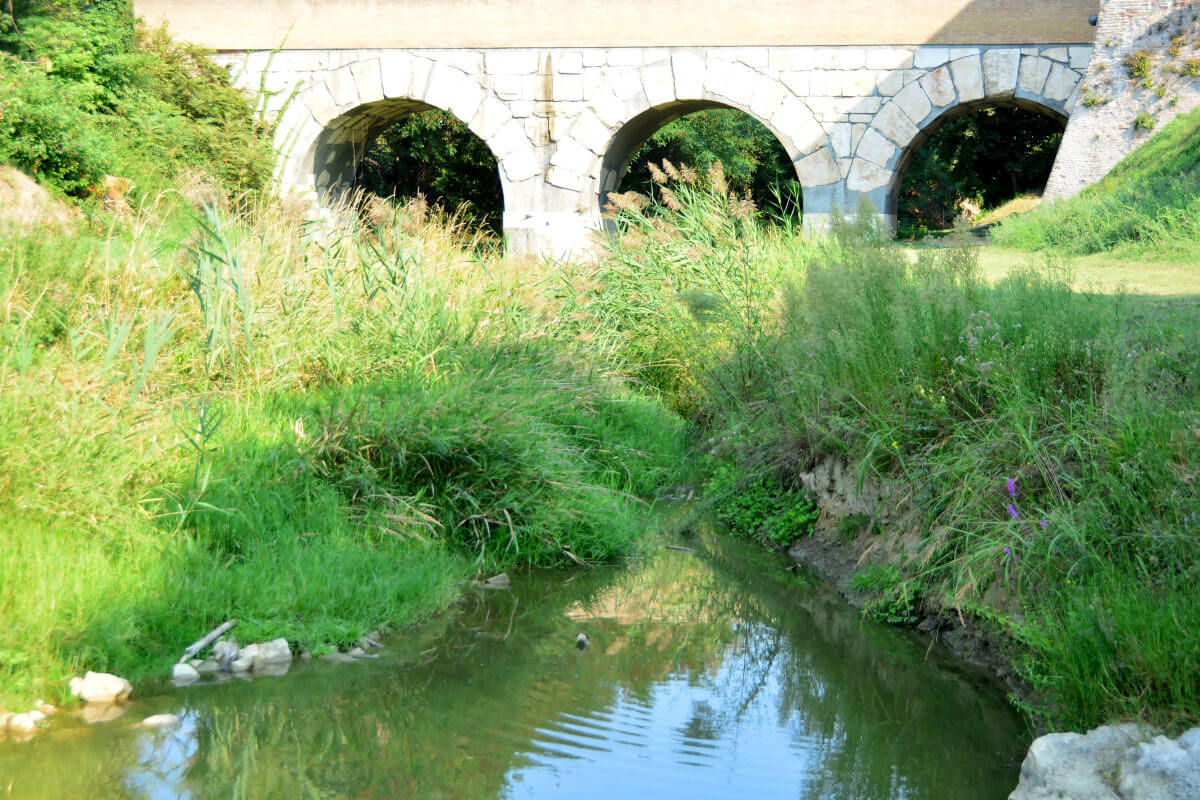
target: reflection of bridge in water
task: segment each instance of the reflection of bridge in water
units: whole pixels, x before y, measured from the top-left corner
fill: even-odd
[[[153,22],[167,20],[179,37],[218,49],[245,88],[270,92],[265,110],[277,115],[280,186],[337,199],[351,187],[359,160],[374,136],[407,114],[434,106],[454,114],[487,144],[498,162],[505,203],[504,226],[513,250],[560,255],[587,249],[591,232],[602,227],[602,199],[618,185],[630,157],[657,128],[691,111],[717,107],[738,108],[770,128],[794,162],[808,224],[821,224],[835,208],[853,211],[864,198],[894,221],[899,183],[916,150],[940,125],[957,115],[988,105],[1019,105],[1065,120],[1076,106],[1091,54],[1098,0],[912,0],[901,5],[855,0],[752,0],[738,5],[708,0],[537,0],[516,5],[498,0],[284,0],[195,4],[184,0],[139,0],[136,11]]]

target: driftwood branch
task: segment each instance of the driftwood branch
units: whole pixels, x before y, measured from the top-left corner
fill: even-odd
[[[237,619],[232,619],[223,623],[211,631],[205,636],[185,649],[183,656],[180,659],[180,664],[195,656],[220,637],[234,627],[237,623]]]

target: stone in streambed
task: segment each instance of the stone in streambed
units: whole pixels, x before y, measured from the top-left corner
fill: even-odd
[[[253,668],[253,659],[246,657],[239,657],[230,664],[230,672],[237,674],[248,672]]]
[[[483,588],[488,589],[506,589],[510,587],[510,577],[505,573],[501,573],[484,581]]]
[[[287,639],[279,638],[268,642],[250,644],[240,650],[238,657],[239,661],[249,659],[251,663],[251,669],[257,671],[268,665],[290,663],[292,659],[292,654]]]
[[[330,653],[319,656],[320,660],[333,663],[346,664],[356,663],[357,659],[353,656],[347,653],[335,652],[337,653]]]
[[[1049,734],[1034,741],[1022,766],[1020,782],[1009,800],[1112,800],[1117,797],[1127,800],[1194,800],[1200,797],[1200,728],[1192,729],[1175,740],[1158,735],[1151,729],[1132,723],[1098,727],[1085,735],[1074,733]]]
[[[31,734],[35,732],[37,728],[37,724],[40,720],[36,712],[25,713],[12,715],[8,720],[7,725],[7,731],[11,734],[19,736],[23,734]]]
[[[178,685],[185,685],[193,683],[200,679],[200,674],[194,667],[189,664],[183,663],[176,663],[172,668],[172,680]]]
[[[239,651],[239,646],[234,639],[218,641],[213,648],[212,657],[222,671],[229,671],[232,664],[238,657]]]
[[[358,659],[374,659],[380,657],[376,654],[367,653],[362,647],[355,647],[347,653],[352,657]]]
[[[87,703],[112,703],[127,699],[132,691],[132,686],[128,680],[106,673],[87,672],[83,678],[72,678],[69,683],[71,694]]]
[[[207,659],[205,660],[194,660],[191,665],[202,675],[209,675],[214,674],[220,671],[220,666],[214,659]]]
[[[128,706],[122,704],[110,703],[101,704],[89,703],[80,708],[77,712],[78,716],[90,725],[108,722],[118,718],[128,712]]]

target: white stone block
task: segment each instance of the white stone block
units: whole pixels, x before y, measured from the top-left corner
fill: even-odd
[[[842,179],[837,163],[827,147],[823,147],[795,163],[796,164],[796,172],[801,185],[806,188],[823,186],[835,183]]]
[[[536,49],[513,48],[489,50],[484,53],[484,60],[487,73],[492,76],[507,75],[529,75],[539,71],[539,53]]]
[[[486,142],[490,140],[505,123],[513,118],[507,104],[489,95],[484,98],[476,115],[470,122],[471,129]]]
[[[893,100],[912,122],[919,125],[929,114],[932,110],[932,103],[919,83],[911,83],[897,94]]]
[[[1080,75],[1062,64],[1056,64],[1052,67],[1044,88],[1044,95],[1047,100],[1056,101],[1064,101],[1069,98],[1079,81]]]
[[[853,124],[851,147],[856,149],[870,126],[866,124]]]
[[[674,79],[676,96],[680,99],[700,99],[703,95],[703,89],[705,81],[705,60],[693,50],[676,52],[671,58],[671,63]]]
[[[411,96],[412,86],[413,58],[406,53],[397,51],[383,53],[380,58],[381,83],[384,96],[391,98]]]
[[[984,99],[985,93],[981,58],[976,55],[956,60],[951,62],[950,69],[960,102],[967,102]]]
[[[784,85],[794,94],[800,97],[805,97],[811,94],[810,72],[804,71],[789,70],[780,74],[781,79]]]
[[[800,47],[787,50],[787,68],[791,70],[810,70],[827,68],[827,64],[821,63],[818,49],[810,47]]]
[[[779,81],[766,76],[758,84],[749,102],[748,108],[753,114],[761,119],[770,119],[784,99],[789,95],[788,88]]]
[[[380,62],[378,58],[371,58],[351,65],[351,69],[357,88],[358,97],[362,103],[375,101],[384,97]]]
[[[1024,91],[1033,94],[1041,94],[1043,90],[1053,64],[1050,60],[1040,57],[1024,57],[1021,61],[1019,72],[1018,86]]]
[[[301,94],[301,98],[313,117],[319,125],[324,126],[339,116],[339,106],[334,100],[326,83],[320,82]]]
[[[881,70],[895,70],[912,68],[914,56],[913,51],[909,49],[893,48],[882,48],[876,47],[866,50],[865,65],[868,69]]]
[[[438,62],[433,68],[423,100],[431,105],[448,111],[460,120],[470,120],[475,116],[483,99],[484,91],[477,81],[456,68]]]
[[[834,69],[841,70],[856,70],[863,69],[866,65],[867,51],[861,47],[845,46],[830,49],[831,51],[827,57],[829,66]]]
[[[604,50],[599,48],[590,48],[582,51],[582,58],[584,67],[593,67],[604,66],[606,62],[606,54]]]
[[[584,100],[584,84],[582,75],[554,75],[550,82],[551,97],[534,99],[548,99],[557,102],[576,102]]]
[[[499,127],[488,142],[495,156],[499,159],[503,158],[523,148],[527,149],[530,144],[525,130],[521,122],[515,119],[510,119]]]
[[[572,138],[566,138],[558,143],[550,160],[550,165],[574,172],[581,176],[587,174],[598,155]]]
[[[809,94],[816,96],[834,97],[841,96],[843,84],[843,75],[840,71],[822,70],[816,70],[809,73]]]
[[[804,101],[793,97],[788,97],[783,100],[771,119],[771,124],[779,133],[788,137],[800,153],[807,154],[824,145],[827,139],[824,129]]]
[[[735,56],[736,60],[753,69],[762,70],[768,68],[768,50],[763,47],[743,47],[737,49]]]
[[[956,98],[955,86],[948,67],[944,66],[927,74],[919,82],[929,99],[935,107],[944,108],[954,102]]]
[[[877,74],[874,70],[859,69],[843,73],[841,89],[841,95],[850,97],[870,95],[874,93],[877,82]]]
[[[1015,48],[989,49],[983,55],[984,80],[986,96],[990,98],[1008,97],[1014,93],[1017,84],[1019,67],[1021,60],[1021,50]]]
[[[496,96],[502,100],[514,100],[533,95],[531,91],[527,91],[526,85],[531,78],[513,75],[498,75],[491,78],[491,87]]]
[[[605,87],[590,95],[587,99],[589,106],[604,123],[610,127],[615,127],[625,121],[625,104],[621,102],[609,88]]]
[[[358,92],[353,73],[349,65],[332,71],[326,78],[324,82],[328,89],[336,106],[343,108],[357,104],[359,100]]]
[[[1070,61],[1067,47],[1052,47],[1042,51],[1041,55],[1054,61],[1064,63]]]
[[[1069,48],[1070,66],[1074,69],[1080,71],[1086,70],[1089,65],[1092,52],[1092,48],[1085,46],[1077,46]]]
[[[506,178],[512,183],[516,183],[533,178],[541,172],[541,168],[531,148],[523,147],[500,159],[500,166]]]
[[[832,151],[840,156],[848,156],[853,154],[853,126],[849,123],[835,123],[826,127]]]
[[[867,192],[886,186],[891,180],[892,172],[886,168],[860,158],[855,158],[851,166],[847,180],[847,188],[852,191]]]
[[[952,61],[973,56],[980,56],[980,49],[977,47],[958,47],[950,49],[950,60]]]
[[[864,97],[848,97],[832,98],[832,110],[838,114],[865,114],[872,115],[878,112],[882,103],[882,98],[877,96],[868,96]]]
[[[927,47],[918,48],[914,56],[913,66],[919,69],[932,69],[947,63],[950,59],[950,50],[946,47]]]
[[[904,82],[904,71],[896,70],[879,74],[877,82],[877,87],[881,95],[888,97],[893,96],[903,88]]]
[[[555,54],[554,61],[553,61],[556,71],[562,74],[582,74],[584,65],[583,58],[583,53],[580,51],[563,51]]]
[[[610,66],[642,66],[644,56],[641,48],[631,47],[616,47],[607,50],[606,63]]]
[[[855,152],[856,156],[880,166],[886,166],[897,152],[897,146],[872,129],[868,129],[864,133],[862,139]]]
[[[917,136],[919,130],[895,102],[886,104],[875,117],[871,124],[876,130],[903,148]]]
[[[746,106],[761,78],[761,74],[739,62],[709,58],[707,65],[705,84],[706,92],[735,102]]]
[[[668,62],[661,62],[644,68],[642,77],[644,89],[648,102],[653,106],[661,105],[675,100],[675,88],[673,72]]]
[[[619,100],[626,101],[644,95],[640,69],[629,68],[609,69],[606,73],[608,85]]]
[[[571,191],[578,192],[582,191],[587,180],[585,176],[560,166],[556,165],[552,165],[547,171],[546,178],[547,182],[554,186]]]
[[[604,124],[594,112],[586,112],[579,116],[570,131],[571,138],[598,155],[603,155],[614,135],[614,131]]]

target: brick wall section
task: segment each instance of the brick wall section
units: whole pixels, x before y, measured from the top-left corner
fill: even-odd
[[[1045,195],[1051,198],[1069,197],[1103,178],[1116,164],[1177,115],[1200,106],[1200,80],[1172,71],[1183,67],[1187,61],[1200,58],[1196,43],[1200,28],[1200,4],[1186,0],[1104,0],[1094,46],[1080,101],[1072,115]],[[1145,88],[1129,74],[1124,62],[1139,50],[1151,54],[1154,88]],[[1187,43],[1176,56],[1169,52],[1172,38],[1185,34]],[[1153,129],[1137,129],[1136,124],[1139,115],[1152,115],[1155,125]],[[1159,86],[1166,91],[1159,97]]]
[[[1093,31],[1086,20],[1099,9],[1099,0],[750,0],[433,0],[135,0],[136,12],[154,26],[166,21],[177,37],[218,50],[256,50],[286,46],[293,49],[587,47],[732,46],[1090,44]]]

